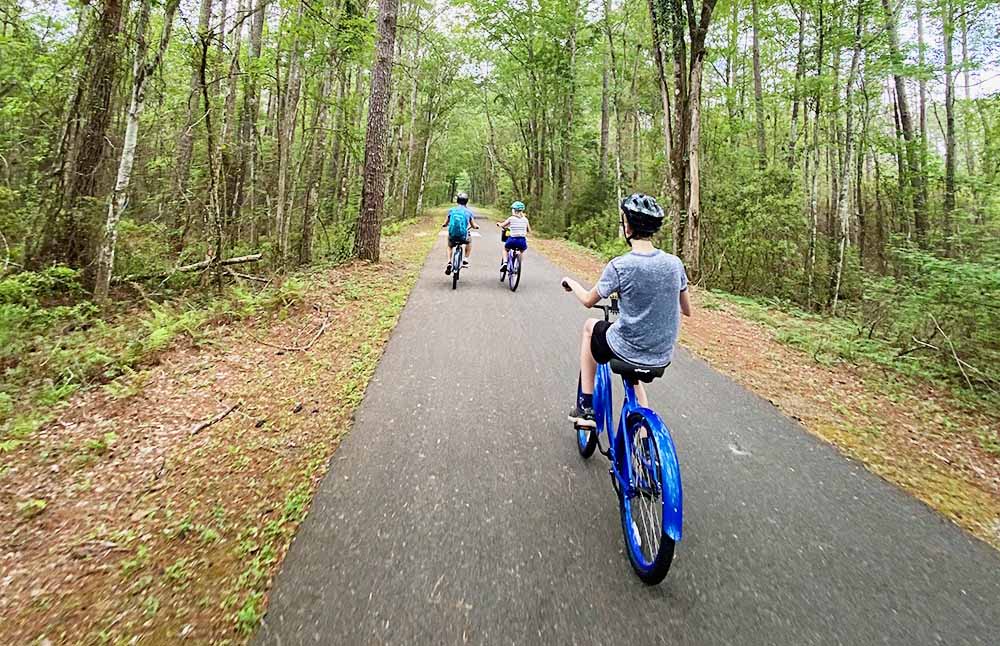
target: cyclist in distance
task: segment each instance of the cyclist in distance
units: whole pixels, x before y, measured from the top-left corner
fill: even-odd
[[[562,279],[582,304],[589,308],[615,293],[619,296],[619,317],[612,323],[594,318],[588,319],[584,325],[581,338],[579,388],[581,395],[569,417],[578,428],[597,428],[592,404],[597,363],[606,363],[615,358],[637,366],[657,368],[669,365],[680,328],[680,315],[691,316],[691,308],[687,289],[688,281],[682,261],[678,257],[656,249],[650,239],[661,228],[665,214],[653,197],[635,192],[620,203],[621,226],[632,251],[609,261],[597,284],[589,290],[568,277]],[[649,406],[642,383],[637,383],[636,394],[641,406]]]
[[[457,206],[450,209],[444,226],[448,227],[448,242],[447,249],[448,261],[445,271],[445,275],[450,275],[452,270],[451,261],[451,249],[460,244],[465,245],[465,257],[462,263],[463,268],[469,265],[468,259],[471,255],[471,235],[470,228],[478,229],[473,212],[467,206],[469,198],[465,192],[460,192],[456,197]]]
[[[497,224],[503,231],[501,239],[504,244],[501,253],[501,262],[500,267],[501,273],[506,272],[507,250],[516,249],[524,253],[527,248],[527,235],[531,230],[528,218],[524,213],[526,205],[518,200],[511,204],[511,215],[505,220]]]

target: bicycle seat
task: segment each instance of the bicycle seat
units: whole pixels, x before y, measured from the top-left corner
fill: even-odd
[[[646,383],[650,383],[655,379],[663,375],[667,366],[656,367],[642,366],[630,363],[613,357],[609,363],[612,372],[622,376],[629,382],[634,384],[640,381]]]

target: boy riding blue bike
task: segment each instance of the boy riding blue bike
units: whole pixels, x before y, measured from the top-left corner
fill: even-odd
[[[589,290],[570,278],[563,278],[563,284],[589,309],[601,300],[618,293],[620,314],[614,323],[594,318],[588,319],[583,327],[580,350],[579,399],[569,417],[577,428],[596,428],[593,400],[596,365],[617,359],[634,366],[661,369],[671,362],[680,327],[680,315],[691,316],[691,308],[687,289],[688,281],[682,261],[678,257],[655,248],[650,239],[661,227],[664,217],[663,210],[652,197],[637,193],[622,200],[620,207],[621,225],[632,252],[611,260],[605,268],[598,283]],[[649,406],[642,383],[637,383],[636,396],[641,406]]]
[[[471,237],[470,228],[478,229],[473,212],[467,206],[469,198],[465,192],[460,192],[456,197],[457,206],[449,210],[446,222],[442,226],[448,228],[448,240],[447,251],[448,261],[445,271],[445,275],[450,275],[452,271],[451,259],[452,255],[451,249],[459,245],[465,245],[465,258],[462,263],[463,268],[468,266],[468,259],[471,255]]]
[[[503,245],[500,269],[502,275],[507,271],[507,251],[515,249],[523,253],[527,250],[527,234],[532,231],[527,217],[524,213],[525,207],[524,202],[516,201],[511,204],[511,214],[505,221],[496,224],[503,230],[501,238]]]

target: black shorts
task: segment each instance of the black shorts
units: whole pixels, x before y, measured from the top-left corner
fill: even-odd
[[[449,236],[448,244],[449,248],[451,248],[460,245],[468,244],[470,241],[470,236],[468,235],[464,238]]]
[[[611,348],[607,340],[607,331],[611,324],[610,322],[601,320],[596,322],[593,329],[590,345],[590,350],[592,355],[597,363],[601,364],[610,362],[612,358],[622,359]]]

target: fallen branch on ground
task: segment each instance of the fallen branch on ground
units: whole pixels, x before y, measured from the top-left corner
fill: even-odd
[[[168,271],[151,274],[133,275],[118,277],[114,278],[112,282],[116,283],[129,282],[141,280],[148,280],[158,278],[168,278],[177,273],[186,273],[205,270],[217,263],[214,259],[207,259],[202,261],[174,268]],[[218,261],[217,265],[226,266],[260,261],[262,257],[262,253],[251,254],[251,255],[229,258]]]
[[[257,342],[263,345],[283,351],[294,352],[300,352],[309,350],[326,330],[331,322],[331,318],[328,314],[327,316],[317,331],[306,346],[285,346],[268,342],[257,337],[251,333],[250,336]]]
[[[189,434],[194,435],[207,428],[217,423],[226,417],[241,405],[241,402],[237,402],[224,411],[205,421],[198,423],[190,430]]]
[[[248,274],[246,274],[227,269],[226,273],[232,277],[256,282],[265,283],[270,282],[270,279],[260,277]]]

